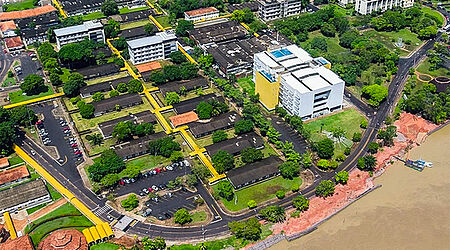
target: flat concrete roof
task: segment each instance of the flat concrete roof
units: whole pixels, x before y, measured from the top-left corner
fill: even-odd
[[[72,26],[67,27],[54,30],[56,36],[64,36],[77,33],[86,32],[91,29],[99,28],[103,28],[103,25],[99,22],[87,21],[82,24],[78,25]]]

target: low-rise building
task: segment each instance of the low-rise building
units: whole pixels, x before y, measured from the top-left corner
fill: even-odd
[[[18,185],[8,189],[0,191],[0,200],[3,202],[0,202],[0,214],[7,212],[13,213],[19,210],[31,208],[50,201],[52,200],[46,186],[42,180],[38,179],[33,181]]]
[[[206,7],[208,8],[204,8],[188,11],[184,12],[185,20],[194,22],[197,21],[208,19],[215,18],[219,17],[219,11],[214,7]]]
[[[16,24],[19,28],[24,42],[27,46],[31,45],[36,42],[44,42],[48,41],[48,30],[53,27],[59,24],[60,20],[57,12],[50,12],[49,14],[29,17],[15,20]]]
[[[232,128],[237,121],[241,120],[241,116],[232,110],[231,112],[225,113],[213,118],[208,122],[195,122],[190,124],[189,128],[192,134],[196,138],[198,138],[206,136],[218,130],[224,130]]]
[[[13,168],[0,172],[0,188],[3,188],[14,184],[19,183],[27,179],[30,175],[26,166],[24,165],[22,166]]]
[[[194,98],[188,99],[172,105],[176,113],[179,114],[185,113],[190,111],[194,111],[199,103],[203,101],[206,102],[212,100],[214,100],[220,102],[225,102],[224,98],[222,96],[218,96],[214,94],[206,94],[208,95],[204,95]]]
[[[259,4],[258,14],[261,19],[265,21],[268,21],[300,14],[302,10],[302,0],[257,0]]]
[[[38,16],[42,16],[55,14],[59,13],[57,9],[51,5],[44,5],[44,6],[31,9],[23,10],[19,11],[3,12],[0,13],[0,21],[18,20],[21,19]]]
[[[155,14],[153,10],[151,9],[145,9],[147,10],[136,11],[119,15],[119,17],[118,21],[121,23],[126,23],[139,21],[144,20],[148,20],[148,17]]]
[[[80,95],[82,98],[86,98],[91,96],[97,92],[108,92],[112,90],[114,87],[114,89],[121,83],[127,83],[134,78],[130,77],[132,76],[128,76],[104,82],[102,82],[97,84],[89,85],[85,86],[80,89]]]
[[[145,27],[143,26],[139,26],[141,27],[130,28],[132,29],[126,29],[121,31],[120,36],[121,37],[126,38],[124,39],[129,40],[141,38],[148,36],[148,34],[145,30]]]
[[[209,84],[207,79],[203,77],[198,77],[193,79],[187,80],[169,82],[164,84],[159,87],[160,90],[164,97],[168,92],[175,92],[179,94],[181,93],[184,88],[185,94],[189,91],[201,88],[204,89],[209,87]]]
[[[398,7],[403,8],[408,8],[413,6],[414,4],[414,0],[355,0],[355,9],[359,14],[366,15],[379,11],[384,12],[384,11]]]
[[[228,12],[232,13],[233,12],[236,10],[242,10],[246,8],[250,9],[253,13],[254,12],[258,11],[259,5],[257,1],[253,1],[249,2],[244,2],[240,4],[236,4],[228,5],[227,8]]]
[[[331,64],[325,59],[321,57],[313,59],[306,51],[295,45],[291,45],[272,51],[266,51],[256,54],[254,58],[254,66],[253,79],[255,82],[255,93],[260,94],[260,101],[268,110],[272,110],[278,105],[282,106],[292,115],[296,115],[306,120],[341,109],[342,107],[345,83],[340,77],[330,70]]]
[[[233,155],[237,155],[241,153],[241,151],[247,148],[251,147],[256,149],[260,149],[264,148],[264,140],[254,132],[250,132],[245,134],[210,145],[205,147],[211,157],[220,150],[224,150]]]
[[[170,122],[174,128],[175,128],[182,125],[186,125],[192,122],[198,121],[199,119],[197,113],[193,112],[195,111],[192,111],[173,116],[169,118]]]
[[[241,167],[235,168],[227,172],[227,176],[231,183],[235,189],[239,189],[248,185],[279,175],[279,171],[278,166],[284,163],[278,157],[274,156],[269,156],[269,157],[253,163],[251,163]]]
[[[166,132],[159,132],[157,133],[145,136],[135,140],[130,141],[124,144],[118,145],[114,147],[114,150],[118,156],[125,160],[127,160],[147,154],[148,154],[148,146],[150,141],[156,140],[162,138],[166,136]]]
[[[17,36],[16,37],[12,37],[6,38],[4,39],[6,47],[9,52],[9,53],[16,54],[20,53],[24,48],[24,45],[21,38]]]
[[[19,250],[34,250],[34,246],[29,235],[27,233],[26,235],[13,239],[9,239],[5,242],[1,244],[0,245],[0,250],[9,250],[14,249]]]
[[[1,158],[0,159],[0,169],[6,168],[10,166],[9,162],[7,157],[3,157]]]
[[[117,109],[121,109],[136,106],[144,103],[143,102],[142,98],[139,94],[133,93],[135,94],[126,94],[113,97],[92,103],[95,109],[94,114],[95,117],[100,116],[107,113],[116,111]]]
[[[18,36],[17,35],[16,30],[17,28],[14,22],[15,21],[7,21],[5,22],[1,22],[0,24],[0,28],[1,34],[3,38],[12,37]]]
[[[165,59],[173,52],[178,50],[177,45],[177,39],[173,31],[165,31],[157,33],[153,36],[145,37],[133,40],[127,42],[128,46],[128,50],[130,57],[130,61],[134,64],[139,64],[148,62],[156,60]]]
[[[79,42],[85,40],[83,39],[88,39],[97,42],[101,43],[105,43],[105,34],[103,26],[100,22],[94,21],[87,21],[82,24],[58,29],[54,30],[55,35],[58,49],[67,44]]]
[[[115,74],[119,72],[120,68],[117,64],[113,63],[105,63],[107,64],[95,65],[86,67],[75,70],[82,75],[83,75],[85,80],[89,80],[95,78],[103,77]]]
[[[226,22],[223,22],[211,25],[204,26],[193,29],[195,30],[188,31],[189,36],[199,45],[204,49],[206,49],[213,45],[223,43],[237,39],[241,39],[245,38],[248,33],[246,29],[240,24],[236,21],[230,21]]]
[[[66,14],[69,16],[83,15],[95,12],[101,12],[101,7],[105,0],[59,0]],[[124,7],[138,7],[145,6],[145,0],[115,0],[119,8]]]
[[[147,111],[143,111],[135,114],[130,114],[126,116],[106,121],[98,124],[98,128],[104,139],[106,139],[111,138],[114,130],[114,127],[120,122],[126,122],[128,121],[134,123],[132,124],[137,124],[150,123],[155,124],[157,123],[156,118],[151,112]]]

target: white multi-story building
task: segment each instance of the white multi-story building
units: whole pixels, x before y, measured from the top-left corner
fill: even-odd
[[[268,21],[300,14],[302,9],[301,6],[301,0],[257,0],[259,4],[258,10],[258,14],[261,19],[265,21]]]
[[[166,59],[171,52],[177,51],[177,38],[172,30],[157,33],[153,36],[141,38],[133,40],[127,42],[130,59],[133,64],[139,64],[151,61],[162,59]]]
[[[96,42],[100,42],[105,43],[105,35],[104,31],[103,26],[100,22],[94,21],[87,21],[82,24],[63,28],[58,29],[54,30],[56,37],[57,45],[59,49],[64,45],[68,44],[82,41],[87,38],[88,39]]]
[[[414,0],[356,0],[355,3],[355,9],[359,14],[366,15],[376,11],[381,11],[383,12],[387,10],[392,9],[396,7],[408,8],[413,6],[414,2]]]
[[[254,71],[255,91],[260,94],[260,101],[267,109],[273,109],[277,105],[284,107],[290,114],[298,116],[305,120],[336,111],[342,108],[345,83],[339,76],[330,70],[331,64],[325,59],[321,57],[317,58],[313,58],[304,50],[296,45],[291,45],[277,50],[261,52],[254,55]]]
[[[349,4],[354,4],[355,2],[355,0],[339,0],[338,3],[339,5],[344,7]]]
[[[185,12],[184,11],[185,19],[185,20],[195,22],[195,21],[199,21],[205,19],[209,19],[219,17],[219,11],[214,7],[208,7],[206,8],[198,9]]]

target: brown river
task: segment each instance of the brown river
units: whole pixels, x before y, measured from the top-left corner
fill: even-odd
[[[450,124],[428,137],[422,145],[411,150],[410,159],[421,159],[434,162],[433,168],[427,168],[421,173],[404,166],[401,162],[397,162],[388,168],[384,174],[375,180],[375,184],[382,184],[382,187],[370,193],[321,225],[316,231],[291,242],[283,241],[269,249],[328,249],[406,249],[410,250],[417,249],[450,249]]]

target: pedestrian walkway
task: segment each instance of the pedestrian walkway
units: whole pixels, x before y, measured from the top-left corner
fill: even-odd
[[[111,207],[107,204],[106,203],[103,207],[99,207],[96,209],[94,209],[94,214],[98,216],[102,216],[101,215],[109,213],[112,209],[112,207]]]
[[[42,101],[48,100],[62,96],[64,96],[64,93],[57,93],[55,94],[54,94],[46,96],[33,99],[17,103],[3,106],[4,109],[8,109],[17,107],[34,103]]]

